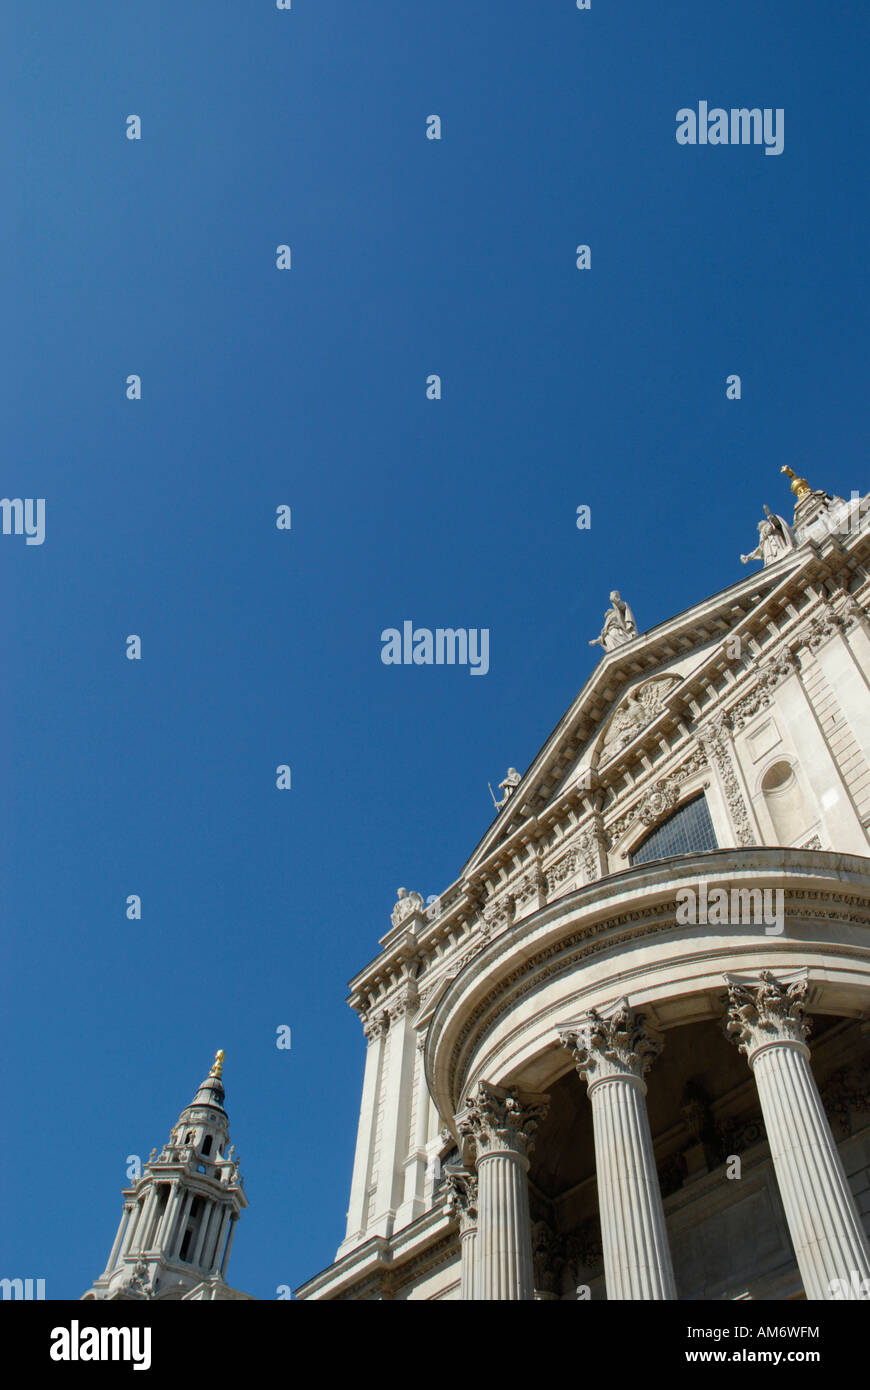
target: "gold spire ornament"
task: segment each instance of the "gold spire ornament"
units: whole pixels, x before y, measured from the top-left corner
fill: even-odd
[[[810,486],[806,479],[801,478],[796,475],[791,467],[785,465],[781,467],[781,472],[785,474],[792,480],[791,485],[791,490],[799,502],[804,497],[812,494],[813,490]]]
[[[222,1069],[225,1058],[225,1052],[221,1049],[216,1052],[214,1062],[209,1075],[215,1078],[220,1079],[222,1075]]]

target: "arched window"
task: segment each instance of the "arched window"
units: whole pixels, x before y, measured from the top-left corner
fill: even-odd
[[[213,1140],[211,1135],[208,1135],[204,1140],[201,1149],[202,1156],[206,1156],[210,1154],[212,1147]]]
[[[652,831],[630,855],[630,862],[632,866],[667,857],[716,850],[718,846],[705,796],[701,794],[679,808]]]

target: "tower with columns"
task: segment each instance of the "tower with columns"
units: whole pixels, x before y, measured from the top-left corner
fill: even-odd
[[[155,1149],[137,1181],[123,1191],[124,1203],[120,1224],[104,1271],[83,1298],[91,1299],[235,1300],[251,1297],[231,1288],[225,1278],[238,1219],[248,1204],[233,1147],[229,1142],[229,1127],[222,1074],[225,1053],[218,1051],[212,1068],[188,1106],[182,1112],[159,1156]]]
[[[601,659],[522,777],[514,776],[492,822],[452,883],[434,900],[401,888],[377,956],[352,980],[350,1002],[362,1019],[366,1057],[346,1232],[332,1263],[297,1290],[298,1298],[334,1300],[838,1300],[870,1297],[870,496],[834,498],[786,468],[795,504],[790,521],[764,507],[756,548],[739,559],[761,566],[646,633],[615,589],[600,638]]]

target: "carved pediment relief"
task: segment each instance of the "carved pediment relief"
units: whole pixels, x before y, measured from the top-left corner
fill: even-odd
[[[663,711],[665,697],[680,683],[681,677],[673,675],[663,675],[651,679],[634,688],[621,702],[607,724],[600,747],[599,765],[604,764],[630,742],[648,724]]]

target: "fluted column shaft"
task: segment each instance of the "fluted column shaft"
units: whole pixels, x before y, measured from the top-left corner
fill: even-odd
[[[448,1210],[459,1219],[461,1260],[461,1281],[460,1296],[463,1301],[472,1301],[475,1297],[476,1242],[479,1218],[479,1187],[477,1175],[460,1167],[449,1166],[445,1171],[448,1194]]]
[[[131,1250],[138,1225],[142,1217],[145,1198],[141,1202],[133,1202],[130,1217],[124,1235],[118,1258],[118,1262],[122,1261]]]
[[[232,1210],[229,1205],[225,1205],[222,1209],[222,1216],[220,1226],[215,1243],[210,1262],[210,1267],[213,1272],[217,1272],[219,1268],[223,1245],[226,1235],[228,1226],[231,1218]]]
[[[113,1270],[118,1262],[118,1257],[122,1242],[127,1226],[132,1214],[132,1208],[129,1204],[125,1203],[123,1209],[119,1225],[106,1268],[107,1272]]]
[[[479,1187],[479,1224],[476,1251],[479,1292],[475,1296],[482,1300],[530,1300],[535,1296],[527,1177],[528,1159],[509,1149],[491,1151],[479,1159],[477,1168]]]
[[[594,1010],[560,1034],[563,1044],[572,1052],[579,1073],[586,1078],[592,1106],[597,1177],[607,1300],[674,1300],[677,1295],[645,1098],[644,1074],[660,1051],[661,1044],[646,1027],[644,1017],[633,1012],[625,998],[603,1016]]]
[[[763,970],[756,981],[729,980],[727,1032],[746,1056],[754,1075],[779,1190],[806,1295],[809,1300],[858,1299],[863,1279],[870,1279],[870,1248],[810,1066],[810,1051],[805,1041],[810,1026],[803,1016],[808,986],[805,976],[785,983]]]
[[[235,1233],[238,1223],[238,1213],[233,1213],[231,1219],[229,1235],[220,1266],[220,1274],[225,1275],[229,1260]]]
[[[471,1301],[475,1299],[474,1277],[477,1257],[476,1252],[477,1226],[468,1228],[461,1232],[460,1238],[461,1258],[461,1274],[460,1297],[462,1301]]]
[[[534,1280],[527,1174],[535,1130],[547,1111],[548,1096],[521,1094],[514,1088],[500,1088],[481,1081],[469,1099],[459,1122],[459,1132],[475,1158],[478,1184],[477,1198],[478,1232],[472,1247],[475,1261],[472,1282],[474,1300],[533,1300]]]

